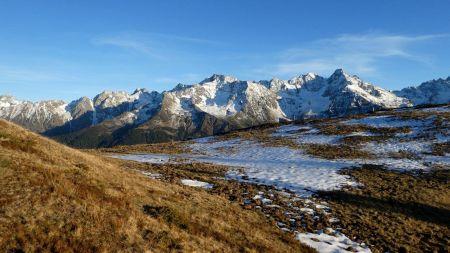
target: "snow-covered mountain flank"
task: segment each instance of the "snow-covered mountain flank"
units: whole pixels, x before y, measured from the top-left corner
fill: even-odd
[[[407,98],[417,105],[422,104],[443,104],[450,103],[450,76],[446,79],[440,79],[428,81],[423,83],[416,87],[411,87],[405,88],[400,91],[395,91],[395,95]]]
[[[20,124],[34,131],[48,135],[74,146],[89,147],[158,142],[172,140],[193,138],[221,133],[231,130],[269,123],[315,117],[327,117],[369,112],[381,109],[405,107],[427,103],[447,103],[450,96],[450,78],[430,81],[422,84],[416,88],[409,88],[396,92],[391,92],[363,81],[358,77],[347,74],[339,68],[328,79],[312,73],[301,75],[290,80],[273,79],[268,81],[242,81],[230,76],[214,75],[195,85],[177,85],[174,89],[161,93],[139,89],[132,93],[104,91],[92,99],[84,97],[67,104],[62,101],[51,101],[35,102],[19,101],[9,96],[0,96],[0,117]]]

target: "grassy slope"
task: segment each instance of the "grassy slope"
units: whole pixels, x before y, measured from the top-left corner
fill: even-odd
[[[226,252],[249,251],[284,252],[293,251],[308,252],[312,251],[265,222],[264,218],[251,211],[246,211],[222,197],[211,195],[204,191],[151,180],[122,168],[116,162],[75,150],[39,136],[0,119],[0,251],[19,251],[94,252],[127,251],[131,252],[156,251],[217,251]]]

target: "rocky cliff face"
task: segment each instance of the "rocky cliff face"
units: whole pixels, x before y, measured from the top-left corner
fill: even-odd
[[[35,103],[26,101],[17,101],[14,97],[6,96],[0,96],[0,117],[14,122],[32,130],[38,132],[43,132],[63,125],[72,119],[71,113],[66,110],[67,105],[64,101],[54,100],[38,102]]]
[[[171,140],[194,138],[267,123],[294,120],[304,118],[337,116],[367,112],[380,109],[405,107],[423,103],[440,103],[449,98],[449,79],[427,82],[416,88],[410,88],[394,93],[368,83],[355,76],[349,75],[339,68],[328,79],[311,73],[288,80],[273,79],[269,81],[242,81],[229,76],[214,75],[195,85],[178,85],[173,89],[164,93],[150,92],[144,89],[139,89],[132,93],[104,91],[92,100],[85,97],[67,104],[61,101],[47,101],[35,103],[18,101],[11,97],[0,97],[0,117],[19,123],[34,131],[46,134],[71,145],[81,147],[108,146],[118,144],[126,144],[159,142]]]

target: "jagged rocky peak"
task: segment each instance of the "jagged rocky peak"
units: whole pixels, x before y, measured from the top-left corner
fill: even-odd
[[[304,87],[308,90],[317,90],[321,88],[325,85],[325,79],[322,77],[314,73],[310,72],[309,73],[302,75],[300,75],[288,81],[289,85],[295,85],[296,87],[297,88]]]
[[[66,111],[70,112],[70,115],[71,113],[73,119],[79,118],[80,117],[87,113],[95,110],[92,100],[85,96],[73,101],[66,106]]]
[[[345,85],[349,83],[349,82],[361,80],[356,76],[351,76],[344,71],[344,70],[340,68],[341,69],[336,69],[332,75],[328,78],[328,83],[332,84],[341,85]]]
[[[131,94],[133,95],[140,94],[149,93],[149,91],[145,88],[138,88]]]
[[[205,79],[201,82],[199,83],[201,84],[213,82],[220,83],[231,83],[239,81],[240,80],[232,76],[218,74],[214,74],[210,77]]]
[[[128,102],[129,95],[127,92],[123,91],[103,91],[103,92],[94,97],[93,102],[94,100],[94,106],[96,107],[105,108],[114,107],[119,105],[125,102]]]
[[[187,88],[192,87],[192,85],[182,84],[183,83],[178,83],[173,89],[168,92],[170,92],[179,91]]]
[[[295,77],[288,81],[295,82],[300,81],[304,82],[302,83],[310,81],[315,80],[315,79],[321,77],[316,74],[311,72],[308,72],[310,73],[300,75]]]

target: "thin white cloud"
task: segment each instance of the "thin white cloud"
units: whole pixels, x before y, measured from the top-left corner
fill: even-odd
[[[59,81],[68,80],[70,77],[60,74],[46,71],[42,71],[37,69],[32,69],[22,68],[0,65],[0,82],[23,82],[23,81],[27,82],[31,82],[35,81],[44,82]]]
[[[177,54],[181,53],[180,47],[187,44],[198,44],[208,46],[222,46],[226,44],[220,42],[206,39],[157,33],[135,32],[121,32],[121,33],[99,36],[93,39],[92,42],[97,45],[109,45],[118,47],[124,49],[134,51],[158,60],[167,60]]]
[[[338,68],[344,68],[351,72],[369,75],[377,75],[379,67],[379,61],[383,59],[392,57],[417,62],[426,65],[433,64],[429,56],[415,52],[411,47],[438,39],[450,37],[445,34],[412,36],[402,35],[390,35],[384,34],[371,33],[358,35],[346,34],[331,38],[317,40],[299,47],[291,48],[279,53],[276,64],[266,68],[272,70],[273,74],[278,75],[294,75],[307,72],[325,73],[329,73]]]
[[[118,47],[129,50],[135,51],[151,57],[156,59],[160,59],[161,60],[166,58],[161,55],[161,54],[157,52],[158,50],[153,48],[146,43],[138,39],[122,37],[118,36],[112,36],[108,37],[102,37],[94,39],[93,42],[97,45],[109,45]]]
[[[182,41],[187,42],[199,44],[213,45],[218,46],[223,46],[227,44],[221,41],[210,40],[206,39],[198,38],[183,36],[171,35],[167,34],[155,33],[139,33],[143,36],[157,38],[157,37],[172,40]]]

